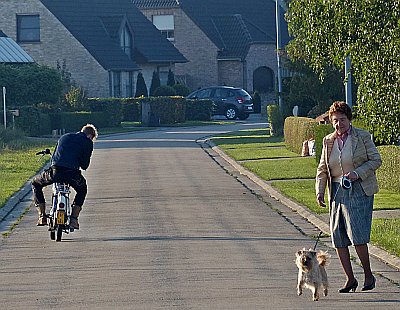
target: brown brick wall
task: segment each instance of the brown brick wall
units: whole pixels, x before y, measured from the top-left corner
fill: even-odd
[[[9,0],[0,0],[0,29],[10,37],[16,40],[16,14],[40,14],[40,31],[41,43],[21,43],[20,45],[37,63],[53,67],[57,67],[57,61],[61,63],[65,60],[66,66],[66,70],[72,74],[72,79],[79,85],[84,88],[88,96],[106,97],[109,93],[109,85],[108,72],[102,68],[90,54],[69,32],[43,5],[40,1],[34,0],[29,1]]]

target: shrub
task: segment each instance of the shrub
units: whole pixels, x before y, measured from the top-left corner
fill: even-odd
[[[315,139],[315,128],[318,124],[314,119],[303,117],[286,117],[284,124],[284,138],[286,146],[292,151],[298,154],[301,154],[303,141],[313,139]]]
[[[400,193],[400,146],[377,146],[378,150],[382,158],[382,166],[376,171],[378,181],[380,188]]]
[[[261,111],[261,97],[257,91],[255,93],[254,91],[253,98],[253,108],[255,113],[260,113]]]
[[[154,93],[157,88],[161,86],[160,81],[159,75],[157,71],[153,71],[152,79],[150,87],[150,96],[154,96]]]
[[[41,112],[39,108],[32,106],[25,106],[19,108],[19,116],[15,118],[15,127],[24,132],[29,136],[38,136],[42,135],[51,134],[51,120],[49,114]]]
[[[108,123],[106,127],[119,127],[122,119],[122,102],[123,98],[89,98],[87,101],[87,105],[86,111],[95,112],[104,112],[108,117]]]
[[[160,120],[160,124],[171,124],[180,123],[185,121],[185,107],[186,109],[185,100],[187,99],[180,97],[148,97],[146,98],[141,98],[140,101],[141,104],[146,103],[150,104],[151,113]]]
[[[322,151],[322,146],[323,138],[327,135],[333,132],[334,130],[331,124],[320,124],[315,127],[315,140],[316,160],[318,164],[319,162],[321,157]]]
[[[170,68],[168,72],[167,86],[171,86],[172,87],[175,83],[175,78],[174,74]]]
[[[67,106],[73,110],[77,111],[80,110],[85,107],[87,98],[83,89],[80,87],[71,86],[71,87],[65,95],[65,102]]]
[[[133,121],[140,122],[141,120],[141,112],[140,99],[138,98],[121,98],[122,117],[122,121]]]
[[[57,129],[65,129],[66,132],[75,132],[80,130],[84,125],[89,123],[94,125],[98,128],[113,127],[109,125],[109,115],[105,112],[64,112],[60,113],[50,114],[51,121],[52,125],[52,130]]]
[[[170,86],[166,85],[158,87],[154,92],[154,96],[156,97],[161,96],[175,96],[176,94],[176,92],[174,88]]]
[[[136,88],[135,97],[140,97],[142,96],[147,97],[148,95],[147,87],[145,81],[141,72],[139,72],[137,77]]]
[[[283,134],[283,118],[278,106],[276,105],[268,105],[267,108],[267,113],[269,122],[270,130],[272,136],[282,136]]]
[[[211,117],[214,104],[211,100],[207,99],[186,99],[186,112],[185,116],[186,120],[192,120],[207,121],[211,120]]]
[[[29,105],[34,105],[43,102],[53,105],[58,104],[62,96],[64,85],[64,83],[59,72],[55,69],[45,66],[40,66],[35,64],[19,66],[0,64],[0,85],[6,87],[7,93],[7,101],[9,107],[19,107]]]
[[[177,96],[181,96],[185,97],[190,94],[191,91],[190,90],[186,85],[180,84],[176,84],[172,86],[175,90]]]

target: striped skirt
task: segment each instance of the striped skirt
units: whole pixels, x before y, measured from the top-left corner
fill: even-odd
[[[333,182],[331,190],[330,215],[330,224],[332,243],[335,248],[346,247],[350,245],[359,245],[368,243],[370,240],[371,227],[372,221],[372,215],[374,196],[367,196],[361,186],[360,181],[355,181],[350,189],[341,188],[339,183]]]

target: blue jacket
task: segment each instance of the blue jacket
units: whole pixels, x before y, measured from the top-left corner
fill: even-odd
[[[59,139],[52,157],[52,166],[65,167],[71,169],[77,170],[81,169],[86,170],[90,164],[90,160],[93,149],[93,144],[92,140],[87,137],[85,133],[81,132],[75,133],[69,133],[62,136]]]

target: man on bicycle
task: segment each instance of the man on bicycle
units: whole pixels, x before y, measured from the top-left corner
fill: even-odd
[[[92,124],[87,124],[82,128],[80,132],[64,134],[58,141],[54,152],[51,159],[51,167],[47,169],[32,179],[33,199],[34,203],[37,208],[39,218],[37,223],[38,227],[47,225],[45,201],[43,191],[43,187],[47,186],[56,182],[69,184],[76,192],[72,207],[70,226],[75,229],[79,229],[78,217],[83,205],[87,192],[87,187],[86,180],[82,175],[80,169],[86,170],[90,164],[90,160],[93,150],[93,140],[98,137],[97,129]]]

